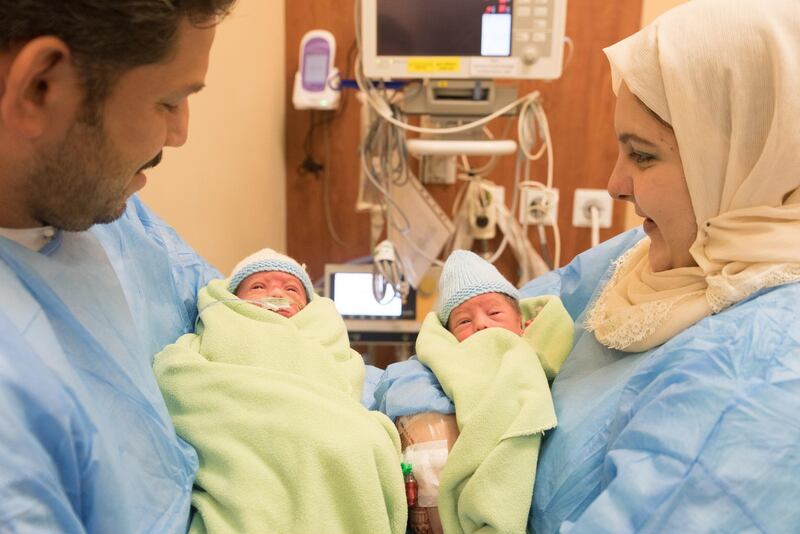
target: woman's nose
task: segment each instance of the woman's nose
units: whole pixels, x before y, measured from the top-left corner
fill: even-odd
[[[632,178],[626,168],[624,156],[621,152],[609,179],[607,189],[611,197],[617,200],[628,201],[633,201]]]

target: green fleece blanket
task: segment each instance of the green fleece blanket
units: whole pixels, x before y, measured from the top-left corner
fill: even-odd
[[[399,437],[389,418],[367,410],[359,403],[365,370],[361,357],[350,349],[343,320],[329,299],[314,298],[310,304],[290,319],[247,302],[236,301],[222,280],[214,281],[198,293],[201,321],[195,334],[186,334],[155,357],[154,371],[179,435],[195,447],[201,460],[192,499],[196,512],[191,523],[191,532],[234,533],[346,533],[405,532],[407,512],[401,467]]]
[[[557,425],[545,368],[554,376],[572,346],[573,322],[560,301],[554,297],[538,297],[520,301],[523,318],[533,320],[521,337],[501,328],[492,328],[475,333],[461,343],[443,327],[433,312],[426,317],[416,343],[418,359],[433,371],[446,393],[454,401],[460,434],[451,451],[441,475],[438,503],[441,521],[446,534],[480,532],[525,533],[526,529],[542,432]]]

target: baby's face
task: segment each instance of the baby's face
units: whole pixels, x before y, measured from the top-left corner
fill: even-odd
[[[497,327],[506,329],[516,334],[521,335],[523,331],[521,314],[505,295],[497,293],[486,293],[467,300],[452,311],[448,320],[448,329],[453,333],[457,340],[461,342],[477,332],[486,328]]]
[[[308,302],[303,285],[297,277],[281,271],[256,272],[244,279],[237,288],[236,296],[242,299],[257,300],[264,298],[286,298],[290,303],[290,307],[274,311],[286,317],[291,317],[301,310]]]

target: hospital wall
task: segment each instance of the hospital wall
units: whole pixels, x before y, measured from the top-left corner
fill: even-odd
[[[559,219],[562,241],[562,264],[591,245],[590,229],[572,227],[573,196],[576,188],[605,188],[618,152],[613,126],[614,99],[607,60],[601,49],[638,30],[641,22],[642,0],[616,0],[612,2],[573,0],[567,6],[567,33],[574,41],[574,53],[561,78],[552,82],[536,80],[519,82],[519,94],[540,90],[549,120],[555,154],[555,185],[560,191]],[[324,119],[323,112],[296,111],[287,99],[286,143],[287,241],[289,254],[307,263],[313,279],[322,275],[325,262],[343,262],[369,254],[370,221],[368,213],[355,213],[358,184],[359,105],[351,91],[342,95],[348,105],[344,111],[327,117],[333,119],[324,127],[317,127],[309,144],[305,143],[312,120]],[[352,77],[352,61],[347,59],[354,43],[353,0],[316,0],[296,3],[286,13],[285,82],[288,94],[299,62],[299,43],[304,33],[316,27],[330,30],[337,39],[336,65],[346,78]],[[488,177],[506,188],[509,199],[514,175],[514,157],[505,157]],[[429,190],[445,212],[449,214],[459,186],[428,186]],[[616,201],[612,228],[600,232],[601,239],[607,239],[625,229],[625,206]],[[328,168],[329,176],[298,172],[307,155],[305,146],[310,146],[314,159]],[[517,264],[508,246],[496,265],[508,278],[517,279]],[[331,222],[344,245],[335,241],[327,227],[325,203],[333,206]],[[533,165],[533,178],[542,181],[546,174],[546,161],[542,159]],[[502,241],[499,237],[490,242],[476,243],[476,250],[495,251]],[[538,247],[537,232],[531,228],[529,238]],[[494,133],[499,134],[504,121],[495,121]]]
[[[148,185],[139,195],[210,262],[226,274],[238,260],[255,249],[266,246],[286,250],[288,240],[296,237],[298,221],[316,235],[293,252],[314,263],[345,260],[366,253],[366,220],[353,212],[353,184],[330,191],[342,232],[355,247],[339,250],[327,233],[322,217],[321,183],[313,178],[297,176],[295,172],[300,143],[310,120],[308,112],[296,112],[291,105],[290,83],[297,65],[297,47],[301,34],[314,26],[343,28],[346,37],[340,41],[337,62],[344,68],[352,14],[350,9],[330,9],[336,2],[317,1],[293,4],[293,13],[286,13],[285,0],[239,0],[233,14],[218,28],[207,79],[207,88],[190,99],[191,113],[189,140],[181,149],[166,149],[163,164],[148,173]],[[352,109],[333,130],[332,151],[338,161],[332,164],[340,180],[355,182],[355,133],[359,125]],[[607,114],[612,101],[597,95],[605,87],[606,67],[599,53],[600,42],[577,43],[581,49],[596,47],[594,58],[571,67],[570,77],[579,69],[589,67],[591,93],[581,97],[590,102],[588,112],[605,106]],[[604,159],[613,158],[614,142],[604,131],[593,134],[600,145],[588,148],[581,138],[582,146],[556,144],[557,158],[578,159],[599,151]],[[643,25],[683,0],[642,0],[640,18]],[[586,247],[586,232],[572,231],[566,233],[567,248],[574,250]],[[551,120],[569,135],[575,129],[563,123],[571,118],[559,114]],[[628,227],[639,224],[640,220],[631,212],[616,220]],[[579,31],[587,26],[573,16],[569,25]],[[571,2],[571,15],[585,10],[581,2]],[[604,176],[594,176],[591,186],[604,187]],[[572,205],[565,203],[561,212],[566,216]],[[287,200],[297,213],[287,214]],[[435,192],[438,196],[447,202],[448,193]],[[610,21],[600,21],[599,27],[614,24]],[[287,228],[287,217],[295,229]],[[597,174],[611,170],[602,167]]]
[[[238,260],[256,249],[266,246],[282,249],[286,247],[286,221],[284,143],[284,0],[238,0],[235,10],[218,28],[204,91],[190,98],[191,117],[188,142],[181,149],[165,149],[162,165],[148,172],[148,184],[139,195],[211,263],[227,275]]]

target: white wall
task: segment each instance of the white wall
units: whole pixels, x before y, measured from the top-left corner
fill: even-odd
[[[144,201],[169,223],[204,257],[226,275],[243,256],[265,246],[284,250],[286,245],[284,119],[285,112],[284,67],[284,18],[285,0],[239,0],[234,11],[218,28],[204,91],[190,98],[191,115],[188,141],[184,147],[165,150],[162,165],[148,172],[148,184],[140,194]]]

